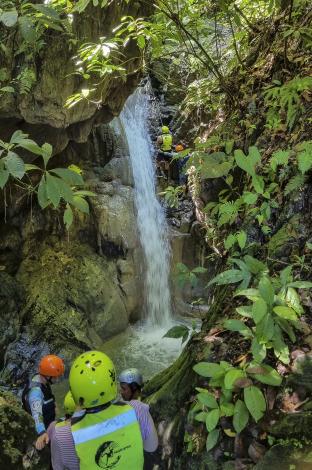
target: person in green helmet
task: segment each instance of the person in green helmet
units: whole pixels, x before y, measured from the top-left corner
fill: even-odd
[[[172,156],[172,152],[173,138],[168,126],[162,126],[161,130],[161,134],[157,138],[157,146],[159,150],[157,155],[156,162],[159,173],[159,175],[168,179],[169,175],[170,163]]]
[[[161,131],[161,135],[158,136],[157,140],[157,144],[161,151],[164,152],[171,152],[173,143],[173,138],[168,127],[169,126],[162,126]]]
[[[114,365],[108,356],[98,351],[89,351],[80,355],[74,362],[71,368],[69,378],[70,389],[75,403],[86,411],[80,417],[72,417],[70,421],[59,428],[51,440],[52,465],[54,470],[94,470],[111,468],[115,470],[143,470],[143,444],[149,438],[152,431],[150,428],[146,408],[137,400],[134,404],[114,402],[117,395],[117,387],[116,374]]]

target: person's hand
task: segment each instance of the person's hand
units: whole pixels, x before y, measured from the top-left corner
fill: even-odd
[[[45,433],[38,437],[37,442],[36,440],[35,446],[37,450],[42,450],[49,442],[49,437],[47,433],[45,431]]]

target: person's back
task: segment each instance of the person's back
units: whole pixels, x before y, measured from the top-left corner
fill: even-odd
[[[112,402],[117,396],[116,376],[113,364],[105,354],[97,351],[90,351],[79,356],[73,363],[69,378],[71,391],[76,404],[86,409],[84,415],[73,419],[69,424],[56,425],[55,434],[51,441],[52,461],[54,470],[89,470],[101,468],[114,468],[114,470],[123,470],[127,468],[134,470],[143,470],[143,447],[142,436],[137,413],[134,407],[124,403],[118,404]]]
[[[173,139],[172,135],[169,130],[170,129],[166,126],[162,126],[162,134],[158,137],[157,142],[162,152],[171,152],[172,148]]]
[[[100,468],[108,468],[112,467],[116,470],[122,470],[126,468],[130,468],[134,470],[143,468],[143,450],[142,439],[135,411],[130,405],[124,404],[111,404],[110,406],[95,412],[86,412],[84,416],[76,422],[72,421],[71,428],[76,451],[78,455],[81,470],[88,470]]]

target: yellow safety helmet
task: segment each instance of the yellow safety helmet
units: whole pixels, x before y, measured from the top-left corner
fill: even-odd
[[[63,407],[66,415],[73,415],[76,409],[76,404],[70,391],[68,391],[64,399]]]
[[[163,134],[167,134],[170,133],[169,128],[166,126],[162,126],[162,132]]]
[[[89,351],[76,358],[71,368],[69,378],[70,389],[75,403],[81,407],[86,408],[94,407],[105,404],[115,399],[117,395],[117,389],[116,374],[114,365],[110,358],[104,353],[97,351]]]

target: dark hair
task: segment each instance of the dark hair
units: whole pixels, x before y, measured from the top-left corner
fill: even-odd
[[[141,391],[142,387],[142,385],[141,387],[138,383],[134,382],[131,382],[133,383],[128,384],[132,392]]]

